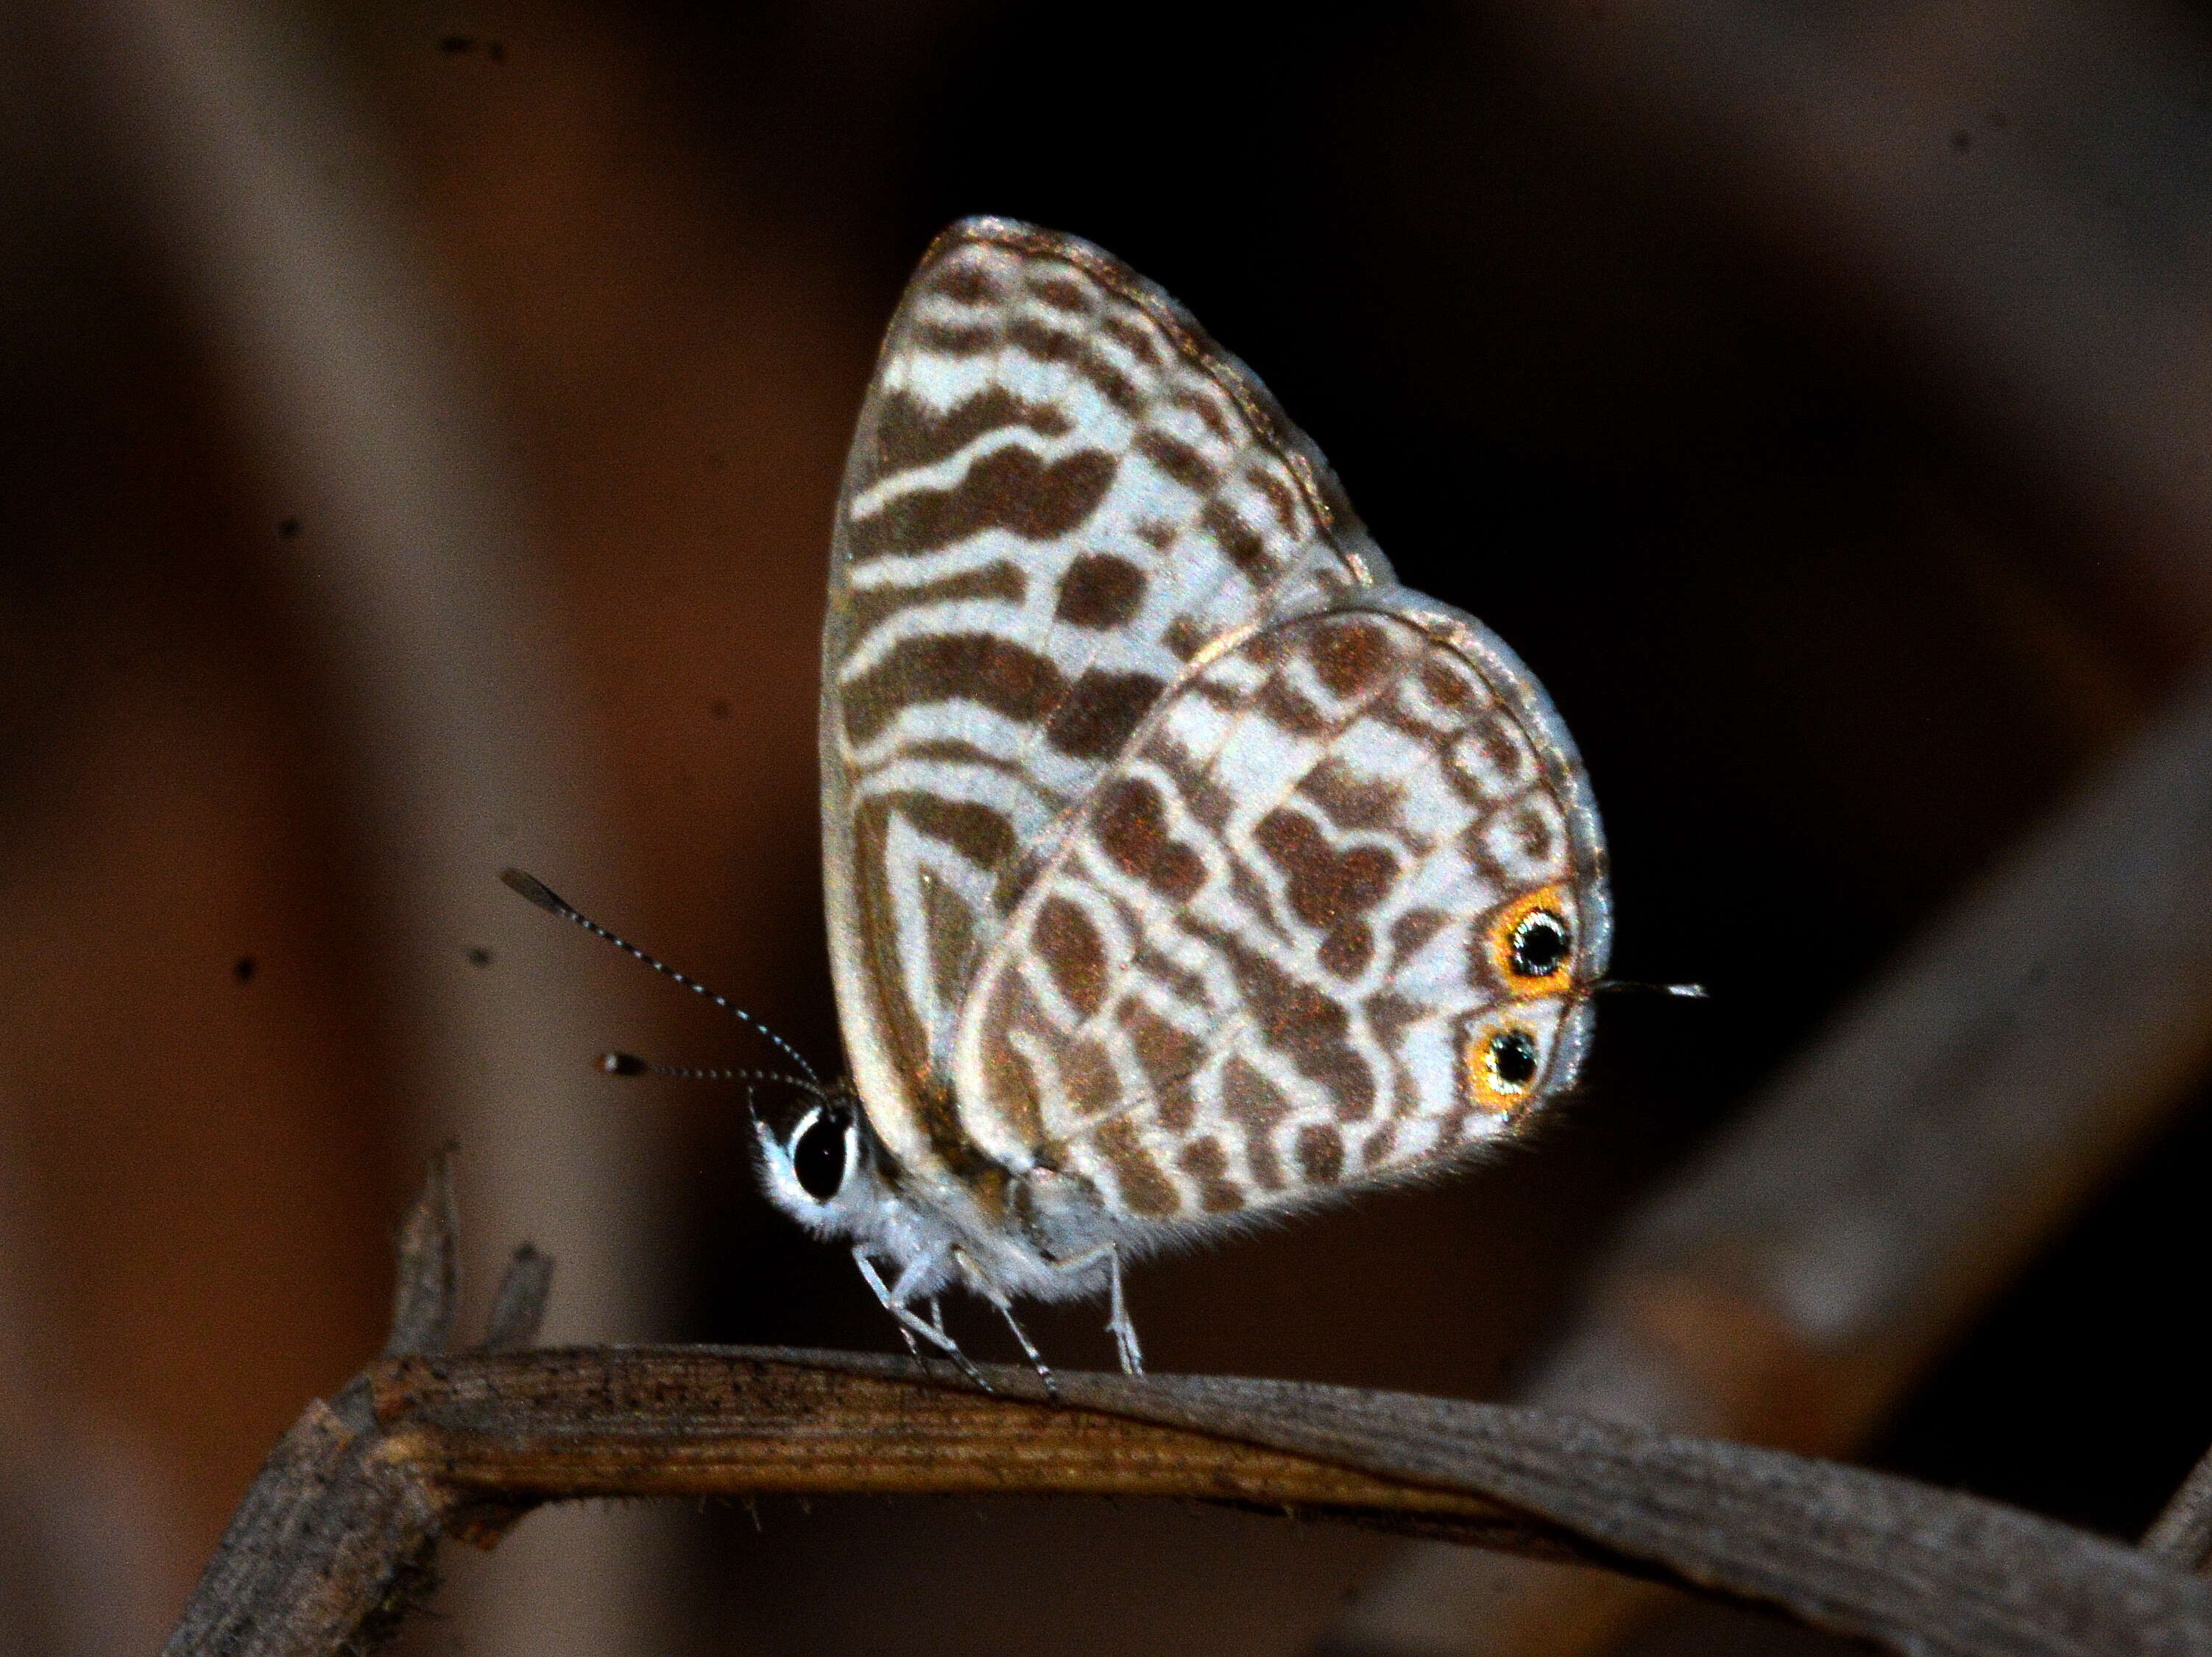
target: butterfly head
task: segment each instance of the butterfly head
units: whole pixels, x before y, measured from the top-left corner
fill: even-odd
[[[757,1102],[752,1113],[763,1181],[771,1199],[801,1223],[821,1235],[858,1234],[890,1194],[880,1173],[880,1160],[856,1096],[844,1089],[827,1089],[782,1101]]]

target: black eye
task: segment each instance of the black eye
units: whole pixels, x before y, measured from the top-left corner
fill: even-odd
[[[846,1174],[847,1150],[846,1123],[842,1118],[826,1112],[817,1115],[798,1138],[791,1153],[794,1174],[803,1190],[817,1201],[827,1203],[839,1193]]]
[[[1507,1030],[1494,1036],[1489,1045],[1489,1060],[1494,1077],[1502,1090],[1516,1092],[1527,1087],[1537,1074],[1539,1058],[1537,1045],[1532,1036],[1521,1030]]]
[[[1565,920],[1553,913],[1539,910],[1526,916],[1514,930],[1508,954],[1512,970],[1520,976],[1534,978],[1546,977],[1555,972],[1569,955],[1569,933]]]

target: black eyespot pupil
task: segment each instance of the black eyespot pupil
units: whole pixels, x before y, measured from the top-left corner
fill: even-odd
[[[1526,977],[1545,977],[1556,971],[1570,952],[1568,933],[1564,921],[1548,912],[1540,912],[1527,916],[1514,931],[1510,950],[1510,961],[1515,974]]]
[[[803,1191],[817,1201],[826,1203],[839,1193],[846,1174],[846,1135],[843,1123],[826,1115],[817,1118],[799,1138],[792,1154],[793,1172]]]
[[[1527,1087],[1536,1076],[1539,1055],[1534,1040],[1523,1031],[1513,1030],[1499,1034],[1492,1040],[1489,1051],[1492,1068],[1498,1083],[1504,1088],[1516,1089]]]

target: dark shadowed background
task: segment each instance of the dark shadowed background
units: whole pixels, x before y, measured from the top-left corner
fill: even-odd
[[[1554,1338],[1613,1225],[1887,958],[2179,687],[2211,631],[2212,44],[2191,12],[1996,3],[1836,22],[1809,3],[1381,6],[1313,28],[1267,9],[533,3],[287,7],[180,0],[32,0],[0,21],[0,1584],[24,1612],[0,1653],[158,1638],[275,1435],[381,1343],[392,1230],[428,1151],[454,1136],[475,1283],[525,1235],[558,1256],[553,1336],[896,1346],[851,1267],[766,1208],[733,1094],[593,1075],[603,1046],[698,1064],[764,1061],[745,1033],[496,888],[508,860],[756,1011],[827,1069],[840,1063],[818,901],[815,666],[832,498],[878,332],[927,237],[964,213],[1022,216],[1099,241],[1166,287],[1264,379],[1329,457],[1405,581],[1482,616],[1542,677],[1588,758],[1615,859],[1620,974],[1707,984],[1708,1002],[1608,1001],[1584,1085],[1490,1166],[1137,1272],[1132,1302],[1154,1365],[1504,1398]],[[1390,1551],[1376,1539],[1171,1508],[824,1502],[702,1513],[541,1514],[489,1559],[465,1559],[416,1652],[1300,1652]],[[1861,1454],[2124,1536],[2142,1527],[2212,1434],[2212,1399],[2190,1359],[2212,1133],[2185,1105],[1975,1317]],[[1645,1648],[1810,1648],[1811,1637],[1740,1618],[1644,1632]],[[1078,1308],[1031,1325],[1059,1362],[1109,1363],[1097,1313]],[[1011,1350],[971,1305],[955,1314],[979,1353]]]

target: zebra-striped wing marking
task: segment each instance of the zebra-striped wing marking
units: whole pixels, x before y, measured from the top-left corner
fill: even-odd
[[[1085,799],[983,966],[961,1027],[954,1073],[960,1126],[988,1156],[1036,1181],[1073,1178],[1128,1242],[1255,1208],[1316,1199],[1346,1185],[1415,1174],[1510,1127],[1530,1104],[1571,1080],[1588,1039],[1590,991],[1606,966],[1611,926],[1599,825],[1574,751],[1530,675],[1480,623],[1401,588],[1360,592],[1234,637],[1184,675]]]
[[[968,1154],[955,1102],[953,1041],[981,964],[1081,804],[1170,685],[1217,642],[1272,616],[1389,583],[1390,575],[1318,453],[1249,373],[1158,288],[1089,244],[1003,221],[973,220],[946,231],[924,260],[892,323],[862,415],[837,510],[823,663],[824,861],[833,969],[854,1079],[884,1144],[910,1172],[951,1174]]]

